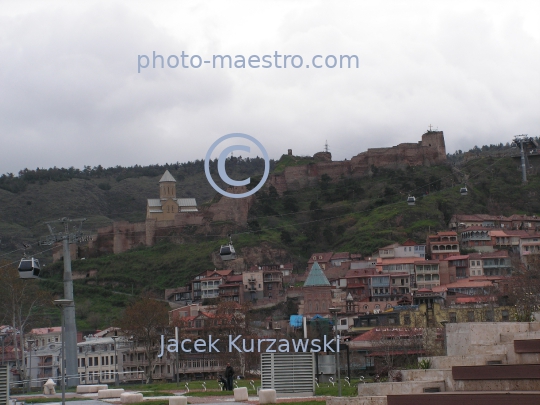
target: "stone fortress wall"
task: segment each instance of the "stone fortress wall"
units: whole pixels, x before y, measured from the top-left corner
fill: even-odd
[[[267,184],[273,185],[280,194],[288,190],[295,190],[316,185],[322,175],[326,174],[334,180],[344,178],[357,178],[370,175],[372,167],[402,168],[421,165],[428,166],[446,162],[446,152],[443,131],[428,131],[422,135],[422,140],[417,143],[405,143],[389,148],[372,148],[355,156],[350,160],[332,162],[330,152],[320,152],[314,155],[316,163],[300,166],[286,167],[283,173],[270,175]],[[173,220],[164,220],[148,219],[144,222],[132,223],[125,221],[116,222],[109,226],[98,229],[88,247],[89,253],[97,254],[120,253],[139,246],[152,246],[161,238],[177,235],[181,240],[181,230],[187,226],[196,226],[201,230],[211,231],[210,224],[217,222],[233,223],[242,226],[247,225],[248,211],[256,199],[252,196],[244,199],[232,199],[224,196],[216,203],[192,213],[176,213]],[[228,191],[235,193],[245,192],[245,187],[231,187]],[[59,260],[62,256],[60,248],[55,254],[54,259]],[[73,251],[72,258],[78,257]]]
[[[443,131],[428,131],[422,135],[422,140],[417,143],[404,143],[390,148],[372,148],[355,156],[350,160],[332,162],[330,153],[319,153],[314,156],[319,162],[302,166],[286,167],[282,173],[269,176],[269,182],[277,189],[280,194],[288,190],[295,190],[315,185],[324,173],[334,180],[338,180],[342,177],[349,178],[356,178],[370,175],[372,166],[396,169],[419,165],[428,166],[439,164],[446,162],[446,152]]]

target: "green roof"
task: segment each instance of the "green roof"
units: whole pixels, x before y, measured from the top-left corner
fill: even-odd
[[[317,262],[314,262],[312,267],[306,280],[303,287],[320,286],[329,286],[331,285]]]

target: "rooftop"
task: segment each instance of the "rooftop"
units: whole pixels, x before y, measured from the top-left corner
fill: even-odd
[[[308,264],[312,264],[316,262],[327,262],[331,260],[333,253],[334,252],[325,252],[323,253],[313,253],[310,257],[308,261]]]
[[[331,286],[327,278],[318,263],[315,261],[304,284],[304,287],[319,286]]]
[[[414,246],[419,245],[416,242],[410,239],[408,239],[401,245],[404,246]]]
[[[176,181],[169,171],[167,169],[161,178],[159,182],[176,182]]]
[[[331,258],[332,260],[343,259],[349,259],[350,257],[350,253],[348,252],[336,252],[338,253],[334,253]]]

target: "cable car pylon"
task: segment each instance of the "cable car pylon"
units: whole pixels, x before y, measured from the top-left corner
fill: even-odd
[[[65,327],[64,331],[66,356],[65,357],[66,364],[65,364],[67,379],[66,386],[71,387],[77,386],[79,382],[78,374],[77,353],[77,333],[75,317],[75,308],[73,292],[73,283],[71,265],[71,259],[69,245],[75,243],[90,240],[90,236],[85,236],[82,231],[82,224],[87,218],[71,219],[65,217],[58,220],[46,222],[50,235],[43,238],[40,242],[41,245],[51,245],[62,241],[63,247],[64,272],[63,276],[64,288],[64,299],[73,301],[73,304],[62,308],[64,316]],[[63,225],[63,230],[58,232],[55,231],[53,224],[59,224]],[[70,230],[70,223],[78,223],[71,232]]]

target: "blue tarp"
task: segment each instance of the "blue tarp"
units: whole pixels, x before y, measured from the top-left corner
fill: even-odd
[[[302,327],[303,317],[302,315],[291,315],[290,318],[290,326],[295,328],[299,328]]]

